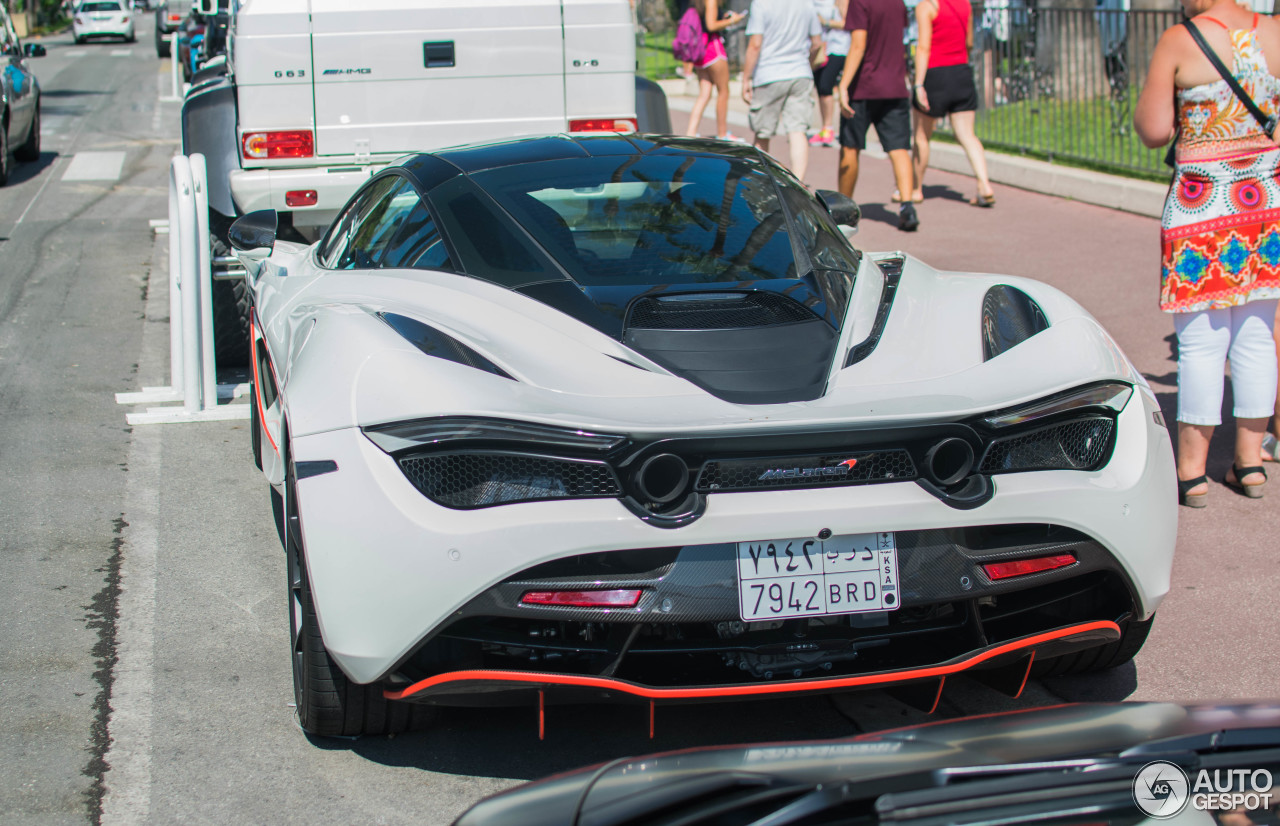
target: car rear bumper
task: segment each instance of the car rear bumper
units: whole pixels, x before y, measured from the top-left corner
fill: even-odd
[[[89,22],[84,24],[73,26],[73,36],[78,37],[112,36],[129,37],[134,33],[134,23],[101,23]]]
[[[365,684],[388,676],[456,620],[533,566],[574,556],[641,549],[720,547],[731,557],[734,542],[815,536],[825,529],[837,536],[881,531],[922,532],[1030,524],[1054,526],[1079,533],[1100,557],[1098,567],[1123,588],[1125,605],[1101,615],[1064,617],[1062,623],[1118,619],[1126,609],[1139,621],[1152,615],[1168,589],[1176,531],[1173,458],[1166,430],[1154,423],[1155,402],[1142,392],[1120,413],[1113,459],[1098,472],[1054,471],[997,475],[994,499],[970,511],[951,508],[911,481],[858,487],[711,494],[703,517],[678,529],[661,529],[643,521],[616,499],[563,500],[518,504],[467,511],[435,505],[407,480],[397,463],[354,428],[294,438],[294,461],[336,462],[337,471],[297,480],[308,568],[326,647],[351,679]],[[732,601],[700,617],[704,621],[738,619]],[[954,583],[937,583],[935,596],[942,601],[964,586],[956,575]],[[662,617],[660,603],[646,617],[630,617],[631,622],[673,621],[684,617]],[[981,649],[980,644],[957,649],[965,653]],[[736,600],[736,588],[730,580],[728,593]],[[959,655],[948,649],[943,660]]]
[[[238,170],[232,171],[229,176],[230,187],[237,210],[242,214],[261,209],[271,209],[292,215],[294,226],[327,226],[357,188],[382,167],[377,166],[346,164],[335,164],[322,167],[305,167]],[[295,207],[288,204],[286,195],[294,191],[314,191],[318,199],[313,206]]]
[[[747,699],[767,696],[881,688],[928,681],[936,682],[935,708],[947,678],[973,670],[1002,669],[1013,681],[1006,686],[1015,697],[1021,694],[1034,662],[1117,641],[1121,635],[1121,627],[1109,620],[1070,625],[992,645],[931,665],[847,676],[689,687],[664,687],[599,676],[495,670],[471,670],[447,672],[427,678],[401,689],[388,689],[383,693],[388,699],[429,702],[482,694],[493,700],[495,695],[526,695],[532,691],[586,692],[596,699],[613,699],[613,695],[649,701],[688,702],[703,700]]]

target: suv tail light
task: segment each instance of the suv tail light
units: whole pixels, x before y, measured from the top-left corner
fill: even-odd
[[[309,130],[294,130],[290,131],[255,132],[245,133],[242,139],[242,154],[245,159],[265,159],[308,158],[314,156],[314,142],[313,133]]]
[[[569,132],[610,132],[633,133],[637,131],[637,121],[633,118],[592,118],[588,119],[573,119],[569,121]]]

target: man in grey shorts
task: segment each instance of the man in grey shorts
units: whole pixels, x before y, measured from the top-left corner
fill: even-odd
[[[743,68],[743,97],[750,107],[750,125],[755,133],[755,145],[767,153],[771,137],[778,134],[788,134],[790,147],[790,170],[802,181],[807,169],[809,148],[806,133],[813,107],[812,61],[822,50],[821,25],[811,0],[753,0],[746,30],[748,42]]]

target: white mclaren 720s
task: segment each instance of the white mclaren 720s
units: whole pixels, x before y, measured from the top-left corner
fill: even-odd
[[[1096,319],[1060,291],[1026,278],[939,271],[903,253],[864,253],[848,242],[859,208],[836,192],[811,192],[757,149],[697,139],[628,135],[562,135],[469,146],[406,157],[373,175],[311,247],[280,241],[273,211],[243,215],[230,234],[253,290],[253,452],[270,485],[287,560],[296,705],[303,729],[321,736],[392,732],[422,725],[439,706],[588,701],[654,704],[898,686],[936,704],[949,676],[967,672],[1016,694],[1030,677],[1107,669],[1129,661],[1142,646],[1169,585],[1178,508],[1170,437],[1151,389]]]

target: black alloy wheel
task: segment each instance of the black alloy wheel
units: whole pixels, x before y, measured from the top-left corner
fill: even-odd
[[[363,685],[351,682],[329,657],[321,637],[306,570],[299,511],[297,506],[295,470],[291,458],[286,455],[284,536],[288,575],[291,653],[295,701],[299,724],[307,733],[319,736],[348,736],[392,734],[424,728],[434,717],[435,708],[422,705],[388,701],[380,684]]]

